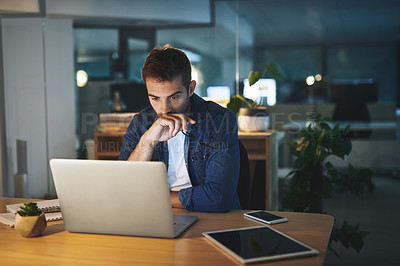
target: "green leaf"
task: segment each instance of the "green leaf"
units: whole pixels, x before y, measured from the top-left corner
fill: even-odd
[[[252,104],[245,98],[241,95],[239,94],[238,93],[235,97],[241,100],[243,104],[244,103],[246,106],[246,107],[251,109],[253,108],[253,104]]]
[[[369,234],[368,232],[360,231],[359,228],[359,224],[352,226],[344,223],[341,229],[346,236],[348,237],[350,245],[354,249],[358,252],[361,250],[364,244],[363,238],[367,236]]]
[[[236,115],[238,114],[239,110],[240,109],[242,105],[242,100],[235,96],[232,96],[230,100],[228,104],[227,103],[227,108],[231,110]]]
[[[340,125],[338,124],[335,125],[333,130],[334,134],[339,134],[340,129]]]
[[[282,78],[276,65],[272,62],[268,63],[265,66],[264,72],[261,75],[259,72],[251,71],[248,77],[250,87],[251,86],[256,83],[259,79],[264,77],[267,72],[268,72],[276,79],[280,81],[282,81]]]
[[[277,67],[273,62],[267,63],[265,67],[267,71],[269,71],[272,76],[276,79],[280,81],[282,81],[282,79]]]
[[[320,127],[325,130],[325,131],[330,132],[332,131],[330,127],[327,123],[323,122],[320,122]]]
[[[343,150],[344,154],[349,155],[352,149],[352,147],[351,140],[349,138],[345,138],[344,140],[343,138]]]
[[[261,76],[259,72],[255,72],[251,71],[248,77],[249,83],[250,87],[251,86],[257,82],[260,78]]]
[[[349,125],[347,125],[343,133],[343,135],[348,135],[350,131],[351,126]]]
[[[29,203],[24,203],[24,206],[21,206],[19,211],[16,212],[21,216],[37,216],[41,214],[42,212],[38,209],[37,204],[38,203],[31,202]]]

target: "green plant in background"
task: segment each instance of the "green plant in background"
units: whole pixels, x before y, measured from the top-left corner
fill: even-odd
[[[240,94],[236,94],[236,95],[231,97],[229,103],[227,104],[227,108],[229,109],[237,115],[240,109],[241,108],[256,109],[258,106],[255,101],[252,101],[245,98],[241,95]]]
[[[264,73],[263,71],[262,75],[258,72],[250,71],[248,78],[250,87],[251,86],[256,83],[259,79],[263,78],[268,72],[276,79],[280,81],[282,81],[282,79],[279,71],[276,65],[272,62],[268,63],[265,66]]]
[[[240,108],[257,109],[259,106],[256,102],[249,100],[245,98],[241,95],[237,94],[233,96],[230,99],[229,103],[227,104],[227,108],[234,112],[236,116],[238,113]],[[277,67],[273,62],[271,62],[266,64],[265,68],[263,73],[261,74],[258,72],[251,71],[249,74],[248,78],[250,86],[251,86],[256,83],[259,79],[263,78],[267,73],[269,73],[276,79],[280,81],[282,81],[282,79]]]
[[[37,203],[29,202],[31,203],[24,203],[24,206],[26,207],[21,206],[20,209],[22,209],[16,212],[21,216],[38,216],[42,213],[37,206]]]
[[[320,114],[314,114],[307,118],[311,121],[307,129],[301,132],[300,140],[289,143],[291,152],[296,158],[293,169],[287,176],[292,178],[290,185],[283,200],[283,208],[295,210],[294,211],[323,213],[323,199],[327,199],[332,197],[332,192],[341,192],[348,191],[356,195],[362,195],[365,187],[371,184],[372,171],[369,169],[358,169],[349,164],[347,169],[340,171],[333,166],[330,162],[325,159],[330,156],[336,156],[342,159],[352,151],[351,139],[347,136],[351,130],[349,125],[342,132],[337,123],[332,129],[327,119],[322,120]],[[341,228],[334,227],[331,236],[329,247],[336,255],[338,255],[331,247],[332,240],[335,242],[340,241],[346,248],[351,247],[359,252],[362,248],[364,243],[363,240],[368,233],[359,230],[359,225],[353,226],[344,221]]]

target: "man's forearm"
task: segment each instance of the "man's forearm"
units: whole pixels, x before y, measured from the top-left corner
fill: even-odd
[[[179,198],[178,193],[180,192],[175,191],[171,191],[170,194],[171,200],[171,204],[173,208],[184,208],[184,207],[179,200]]]
[[[128,159],[130,161],[150,161],[153,155],[154,151],[154,147],[153,147],[146,142],[142,137],[132,153],[131,154]]]

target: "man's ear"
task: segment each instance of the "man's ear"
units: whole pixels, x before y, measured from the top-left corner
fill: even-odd
[[[196,86],[196,82],[197,81],[193,80],[190,82],[189,89],[189,96],[190,98],[193,94],[195,90]]]

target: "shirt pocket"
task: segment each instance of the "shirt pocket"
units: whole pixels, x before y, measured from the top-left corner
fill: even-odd
[[[207,156],[202,152],[200,151],[196,151],[190,155],[190,162],[192,173],[199,184],[203,184],[205,179],[206,165]]]
[[[204,152],[200,151],[197,151],[195,152],[190,155],[190,159],[194,162],[204,162],[206,159],[206,154]]]

